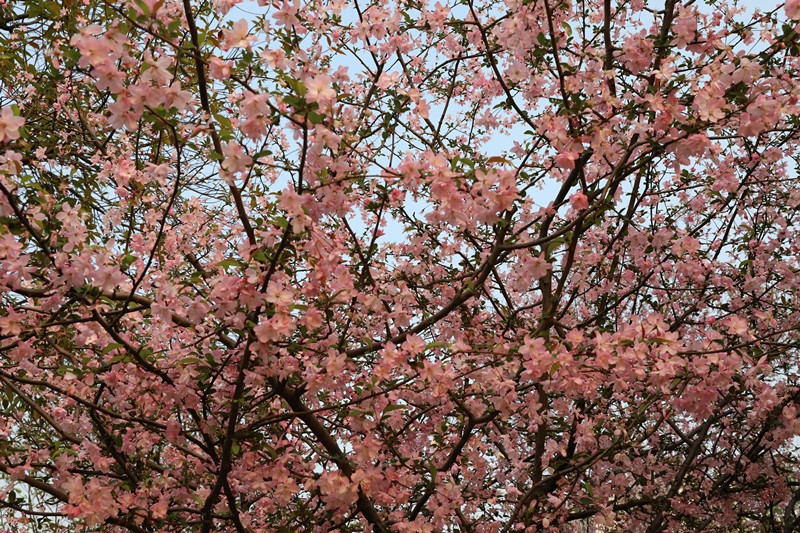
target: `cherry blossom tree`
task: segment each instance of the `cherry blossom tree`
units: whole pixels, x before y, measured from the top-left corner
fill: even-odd
[[[800,223],[797,166],[800,135],[800,1],[753,13],[732,2],[681,0],[152,0],[5,0],[0,6],[0,528],[10,532],[492,532],[667,531],[800,532]]]

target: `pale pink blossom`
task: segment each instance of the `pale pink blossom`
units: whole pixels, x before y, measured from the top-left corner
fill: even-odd
[[[335,100],[336,96],[336,92],[332,85],[332,77],[321,74],[316,76],[307,78],[303,81],[306,88],[306,99],[310,102],[316,102],[322,107],[327,106]]]
[[[579,191],[570,196],[569,201],[571,206],[575,209],[580,211],[589,208],[589,201],[587,196],[583,191]]]
[[[747,338],[751,337],[751,332],[747,322],[744,318],[735,315],[731,315],[727,320],[727,327],[728,331],[732,334],[740,337]]]
[[[556,166],[563,169],[570,170],[575,167],[575,161],[578,159],[579,155],[577,152],[566,151],[560,153],[556,156],[554,161]]]
[[[303,198],[291,189],[285,189],[282,193],[280,198],[279,205],[286,213],[288,216],[293,217],[304,214],[303,207]]]
[[[228,50],[232,48],[245,48],[250,49],[252,42],[256,40],[255,36],[249,35],[249,28],[247,20],[241,19],[234,23],[232,29],[228,30],[223,30],[223,42],[221,46],[222,50]]]
[[[19,128],[22,127],[25,122],[24,117],[16,116],[10,107],[4,107],[0,112],[0,142],[8,143],[11,140],[19,139],[20,135]]]
[[[716,122],[724,118],[727,107],[724,95],[724,89],[721,84],[712,82],[699,91],[695,97],[692,106],[702,120],[712,122]]]
[[[800,20],[800,0],[786,0],[784,7],[785,12],[788,17],[795,20]]]
[[[541,257],[533,257],[530,261],[528,267],[528,273],[532,279],[540,279],[545,276],[552,266],[548,261]]]
[[[284,336],[288,335],[291,331],[292,323],[291,318],[287,315],[282,313],[278,313],[268,319],[264,319],[252,330],[259,342],[266,344],[278,340]]]
[[[127,76],[124,72],[120,71],[112,62],[98,67],[94,68],[92,72],[96,79],[95,85],[98,89],[103,90],[107,89],[113,94],[120,94],[125,88],[124,82]]]
[[[164,106],[171,109],[174,108],[180,111],[193,108],[193,100],[192,95],[189,91],[183,90],[179,82],[174,80],[169,87],[163,88],[164,94]]]
[[[417,115],[424,119],[428,119],[430,111],[430,105],[424,100],[420,100],[417,104],[414,110]]]
[[[172,67],[172,62],[169,57],[165,55],[161,55],[156,61],[149,52],[145,52],[145,63],[148,67],[143,73],[141,77],[142,81],[152,80],[156,85],[161,86],[167,85],[173,77],[172,73],[168,70]]]
[[[214,0],[213,4],[216,8],[222,15],[226,15],[231,9],[233,7],[240,3],[243,0]]]
[[[244,152],[240,144],[233,142],[229,142],[222,147],[224,159],[221,166],[222,166],[223,170],[229,173],[236,173],[245,171],[247,168],[253,161],[252,157]]]
[[[231,61],[224,61],[216,57],[212,57],[209,61],[209,74],[212,78],[220,80],[230,79],[232,63]]]

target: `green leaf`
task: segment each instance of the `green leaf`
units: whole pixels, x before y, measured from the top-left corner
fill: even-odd
[[[241,262],[237,260],[232,258],[228,258],[217,263],[216,267],[221,267],[226,269],[232,267],[241,267],[243,266]]]
[[[316,125],[317,124],[321,124],[324,122],[325,116],[314,112],[313,111],[309,111],[306,116],[309,122]]]
[[[260,263],[267,263],[269,260],[269,258],[263,250],[259,250],[253,257],[253,260]]]
[[[123,269],[127,269],[132,263],[136,261],[137,257],[129,253],[127,253],[122,257],[121,264],[121,265]]]
[[[117,343],[110,343],[101,351],[102,355],[105,355],[114,350],[125,347],[124,346],[124,345]]]
[[[135,0],[135,2],[140,9],[141,9],[144,14],[145,17],[147,17],[151,14],[149,9],[147,3],[142,0]]]
[[[540,45],[543,46],[548,46],[549,44],[548,40],[544,33],[540,32],[537,36],[537,40]]]
[[[231,120],[226,116],[218,113],[214,113],[213,116],[218,124],[219,126],[219,134],[222,139],[226,141],[230,141],[233,137],[233,130]]]
[[[546,249],[546,253],[549,254],[554,250],[563,244],[566,243],[567,239],[566,238],[562,236],[552,240],[548,245]]]
[[[390,412],[400,410],[405,410],[409,406],[403,405],[391,404],[387,406],[383,409],[382,415],[382,419],[386,417]]]
[[[286,75],[283,79],[295,93],[302,97],[304,97],[307,91],[307,89],[304,84],[300,81],[296,79],[292,78]]]
[[[122,362],[122,363],[126,363],[133,362],[133,358],[127,353],[123,353],[116,356],[111,359],[110,364],[114,364]]]
[[[284,96],[283,100],[285,104],[295,107],[304,107],[306,102],[304,98],[297,97],[291,96]]]

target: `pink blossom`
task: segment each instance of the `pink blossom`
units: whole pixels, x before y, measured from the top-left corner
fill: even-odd
[[[235,6],[243,0],[214,0],[213,4],[214,4],[221,14],[225,15],[229,12],[231,8]]]
[[[698,114],[702,121],[716,122],[724,118],[727,107],[724,95],[724,89],[720,83],[716,82],[712,82],[705,86],[695,97],[692,106]]]
[[[293,217],[305,214],[304,213],[303,208],[303,198],[293,190],[289,189],[285,189],[281,194],[279,205],[285,211],[288,216]]]
[[[257,94],[247,91],[240,105],[241,114],[244,119],[240,127],[243,132],[250,138],[255,139],[259,138],[266,134],[267,130],[267,126],[271,121],[268,117],[270,110],[268,102],[270,94],[266,93]]]
[[[101,90],[107,89],[113,94],[120,94],[124,89],[124,82],[126,78],[126,74],[115,67],[117,66],[111,62],[97,67],[93,70],[93,74],[96,78],[96,87]]]
[[[684,48],[695,39],[697,30],[697,13],[691,8],[684,7],[680,9],[680,13],[673,24],[673,28],[676,36],[675,43],[680,48]]]
[[[237,173],[245,171],[247,168],[253,161],[252,157],[245,153],[240,144],[233,142],[229,142],[222,146],[224,159],[221,166],[227,173]]]
[[[15,312],[13,308],[7,307],[5,310],[5,316],[0,316],[0,334],[15,336],[22,332],[22,320],[25,315]]]
[[[0,472],[0,504],[31,486],[57,503],[17,501],[2,525],[25,530],[42,510],[62,513],[68,530],[375,531],[684,531],[699,523],[719,532],[738,528],[787,529],[800,466],[797,349],[800,332],[800,181],[793,164],[800,147],[800,67],[784,22],[800,14],[800,0],[789,0],[774,21],[750,20],[720,0],[713,11],[678,1],[669,28],[647,2],[553,2],[476,0],[467,7],[439,0],[365,2],[280,0],[241,1],[243,21],[231,16],[239,0],[199,2],[128,0],[130,10],[84,9],[76,2],[43,2],[52,31],[18,27],[7,46],[15,67],[0,71],[6,92],[0,117],[0,157]]]
[[[406,193],[403,189],[392,189],[389,195],[389,198],[392,205],[401,205],[405,199]]]
[[[294,30],[301,34],[306,30],[301,24],[297,16],[300,6],[298,0],[294,0],[290,3],[284,0],[282,3],[272,16],[280,26],[283,26]]]
[[[6,143],[11,140],[19,139],[20,135],[19,129],[25,123],[25,119],[22,117],[16,116],[10,107],[4,107],[0,112],[0,141]]]
[[[209,74],[212,78],[220,80],[230,79],[232,62],[230,61],[224,61],[216,57],[212,57],[209,61]]]
[[[306,88],[306,99],[311,102],[317,102],[322,107],[327,106],[335,100],[336,96],[336,92],[332,85],[332,77],[321,74],[316,76],[304,79],[303,82]]]
[[[424,100],[420,100],[416,105],[415,109],[415,113],[417,113],[421,118],[425,119],[429,118],[430,109],[430,105]]]
[[[569,201],[574,210],[583,210],[589,208],[589,201],[587,196],[583,191],[579,191],[570,196]]]
[[[18,257],[20,251],[22,250],[23,246],[11,233],[0,234],[0,259],[10,258],[14,258]]]
[[[268,319],[265,319],[252,330],[259,342],[266,344],[280,339],[290,333],[292,325],[291,319],[287,314],[279,313]]]
[[[532,279],[540,279],[545,276],[552,266],[548,261],[541,257],[534,257],[531,262],[529,269],[529,273]]]
[[[223,30],[223,42],[221,46],[222,50],[228,50],[232,48],[245,48],[250,49],[251,44],[256,38],[255,36],[249,35],[249,27],[246,19],[241,19],[234,23],[232,29],[228,30]]]
[[[689,164],[691,157],[700,157],[704,155],[711,145],[711,142],[707,135],[699,134],[693,134],[671,146],[670,149],[675,155],[676,161],[683,165]]]
[[[748,105],[746,112],[741,114],[738,134],[744,136],[754,136],[775,127],[780,119],[781,113],[781,106],[780,102],[768,98],[763,95],[759,95],[755,101]]]
[[[107,106],[110,114],[109,121],[112,126],[118,129],[126,128],[131,131],[135,130],[144,110],[143,102],[129,93],[123,93],[117,97],[116,101]]]
[[[426,345],[425,341],[419,335],[413,334],[408,336],[406,341],[403,344],[403,348],[408,351],[412,355],[416,355],[421,353],[425,349]]]
[[[800,20],[800,0],[786,0],[784,7],[785,12],[788,17],[795,20]]]
[[[747,321],[741,317],[736,316],[732,316],[727,319],[728,325],[728,331],[734,335],[742,336],[746,336],[750,333],[750,329],[747,324]]]
[[[148,67],[144,72],[141,78],[144,81],[152,80],[156,85],[161,86],[168,85],[173,76],[169,69],[173,63],[168,56],[164,55],[160,56],[156,61],[149,52],[145,52],[145,60]]]
[[[396,72],[388,73],[384,72],[380,77],[376,85],[378,87],[384,90],[388,89],[390,87],[394,87],[398,85],[400,77],[400,73]]]
[[[169,87],[163,88],[164,92],[164,104],[166,108],[170,109],[174,108],[180,111],[193,108],[193,99],[191,93],[183,89],[178,81],[176,79]]]
[[[578,159],[579,155],[577,152],[566,151],[558,154],[555,158],[555,164],[557,167],[569,170],[573,169],[575,166],[575,161]]]
[[[176,420],[172,420],[167,421],[166,426],[165,438],[169,441],[167,442],[176,443],[180,434],[181,428],[181,424]]]

